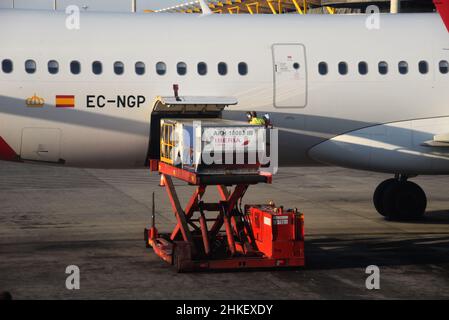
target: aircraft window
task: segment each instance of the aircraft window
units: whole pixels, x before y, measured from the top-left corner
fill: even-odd
[[[388,72],[388,63],[384,61],[380,62],[379,61],[378,70],[381,75],[386,75]]]
[[[156,65],[156,71],[158,75],[163,75],[165,74],[167,70],[166,68],[166,64],[163,62],[158,62]]]
[[[137,75],[144,75],[145,73],[145,64],[142,62],[136,62],[135,67],[135,71]]]
[[[240,62],[238,65],[238,71],[240,75],[247,75],[248,71],[248,67],[246,63],[244,62]]]
[[[80,73],[81,71],[81,67],[80,62],[76,61],[72,61],[70,64],[70,67],[71,73],[76,75]]]
[[[36,62],[33,60],[26,60],[25,63],[25,71],[30,74],[31,74],[35,73],[36,69]]]
[[[340,62],[338,65],[338,70],[341,75],[346,75],[348,72],[348,66],[346,62]]]
[[[448,61],[443,60],[439,62],[439,69],[442,74],[446,74],[449,73],[449,65]]]
[[[98,61],[94,61],[92,64],[92,72],[97,75],[101,74],[102,72],[102,63]]]
[[[59,64],[58,62],[54,60],[50,60],[48,63],[48,72],[51,74],[57,74],[59,70]]]
[[[300,64],[298,62],[294,62],[296,63],[293,63],[293,67],[295,70],[299,70],[300,68]]]
[[[207,64],[203,62],[199,62],[197,66],[197,70],[199,75],[206,75],[207,73]]]
[[[422,74],[427,74],[429,71],[428,63],[425,61],[420,61],[419,64],[419,72]]]
[[[114,73],[118,75],[122,75],[124,72],[124,64],[122,62],[118,61],[114,63]]]
[[[359,62],[358,67],[359,72],[361,75],[365,75],[368,74],[368,65],[367,63],[362,61],[363,62]]]
[[[400,74],[404,75],[408,73],[408,63],[405,61],[401,61],[400,63],[399,61],[398,69]]]
[[[177,65],[177,71],[179,75],[186,75],[187,71],[187,67],[186,63],[182,62],[179,62]]]
[[[13,69],[13,62],[11,60],[7,59],[6,59],[2,61],[2,69],[4,73],[11,73]]]
[[[318,70],[320,74],[321,75],[327,75],[328,73],[328,64],[325,62],[320,62],[318,66]]]
[[[223,76],[227,74],[228,70],[227,72],[228,67],[227,69],[227,64],[224,62],[220,62],[218,65],[218,73]]]

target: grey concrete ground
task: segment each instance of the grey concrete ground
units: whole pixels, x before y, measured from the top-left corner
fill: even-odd
[[[165,193],[157,185],[158,177],[145,170],[126,170],[122,171],[88,170],[16,164],[0,162],[0,290],[9,290],[16,299],[114,299],[305,299],[361,298],[365,299],[394,298],[449,298],[449,177],[419,177],[415,179],[429,194],[428,214],[424,221],[412,223],[388,222],[376,213],[371,203],[372,193],[377,184],[388,176],[335,168],[284,168],[275,178],[273,185],[261,185],[250,188],[245,200],[249,203],[257,203],[272,199],[287,206],[300,208],[305,212],[307,237],[306,248],[307,268],[285,271],[232,272],[189,274],[178,274],[146,248],[142,239],[143,228],[149,220],[152,191],[156,191],[159,230],[170,231],[174,221]],[[76,291],[65,290],[65,267],[73,264],[79,266],[81,271],[81,289]],[[370,291],[365,288],[365,268],[373,263],[381,269],[381,290]],[[190,192],[190,188],[178,183],[182,190]]]

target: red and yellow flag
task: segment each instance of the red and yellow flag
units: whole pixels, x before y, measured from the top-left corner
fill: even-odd
[[[75,106],[75,96],[73,95],[57,95],[56,98],[56,107],[59,108],[74,108]]]

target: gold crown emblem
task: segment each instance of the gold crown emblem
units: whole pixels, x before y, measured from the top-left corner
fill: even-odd
[[[35,94],[31,97],[26,99],[26,105],[30,107],[40,107],[44,106],[45,102],[45,100],[44,99],[39,97]]]

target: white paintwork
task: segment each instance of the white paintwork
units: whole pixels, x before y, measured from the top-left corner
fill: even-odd
[[[440,118],[404,121],[365,128],[335,137],[311,149],[310,154],[313,158],[330,164],[359,169],[401,173],[410,175],[421,174],[431,174],[436,172],[442,174],[449,174],[449,168],[447,164],[449,157],[448,148],[425,146],[422,142],[433,138],[434,133],[449,129],[449,116]]]
[[[235,97],[240,103],[223,110],[223,118],[245,120],[245,111],[269,112],[276,127],[280,128],[279,151],[281,164],[298,165],[318,165],[322,162],[378,171],[432,174],[449,172],[448,148],[433,149],[421,145],[436,135],[448,133],[449,101],[449,74],[440,74],[438,66],[439,60],[449,60],[449,36],[438,14],[416,14],[380,15],[380,30],[367,29],[365,15],[208,15],[81,13],[81,30],[65,29],[65,14],[57,12],[1,10],[0,15],[0,61],[8,58],[14,60],[14,72],[10,74],[0,73],[0,136],[20,155],[23,146],[22,133],[24,128],[56,129],[61,131],[60,156],[67,166],[118,168],[143,166],[147,157],[152,104],[157,96],[173,96],[173,84],[179,84],[181,96]],[[305,85],[306,107],[275,108],[275,69],[273,61],[273,46],[277,44],[290,44],[292,57],[296,55],[298,46],[304,47],[304,77],[299,76],[298,90],[292,98],[297,100]],[[87,95],[102,96],[109,99],[119,96],[145,96],[145,105],[126,109],[109,103],[103,108],[87,108]],[[55,108],[55,98],[57,94],[75,96],[76,108]],[[44,108],[27,108],[24,101],[35,93],[46,101]],[[24,61],[31,58],[37,62],[38,71],[31,75],[24,72]],[[60,72],[53,76],[46,71],[46,63],[53,59],[60,63]],[[73,60],[81,61],[81,75],[70,75],[69,62]],[[91,73],[91,62],[103,61],[103,73],[98,76]],[[167,64],[167,73],[161,77],[155,73],[155,66],[160,60]],[[146,75],[136,75],[133,64],[138,61],[146,63]],[[125,64],[125,73],[119,76],[112,73],[115,60]],[[389,74],[381,75],[376,71],[379,61],[389,62]],[[429,74],[423,75],[418,72],[418,63],[421,59],[429,62]],[[408,61],[410,72],[406,75],[398,74],[398,61]],[[196,71],[197,62],[207,62],[208,74],[201,77]],[[344,76],[337,74],[339,61],[348,62],[349,74]],[[359,61],[368,62],[369,74],[361,75],[356,71]],[[176,73],[177,62],[185,62],[189,68],[185,77]],[[238,75],[237,68],[238,62],[247,62],[249,71],[246,76]],[[329,74],[325,76],[318,74],[318,64],[322,61],[328,62]],[[222,61],[228,64],[228,75],[218,75],[217,64]],[[46,145],[45,135],[38,135],[34,143]],[[348,152],[349,145],[353,158],[338,156]],[[379,136],[368,130],[385,130]],[[286,81],[282,81],[290,89],[293,85]]]
[[[25,160],[48,162],[58,162],[60,159],[60,152],[61,148],[60,144],[61,136],[61,130],[57,129],[33,128],[24,128],[22,132],[21,158]]]
[[[277,108],[292,108],[305,107],[307,102],[307,73],[305,59],[305,49],[303,45],[297,44],[276,44],[271,48],[273,49],[274,77],[274,106]],[[294,69],[294,63],[299,65],[298,69]]]

